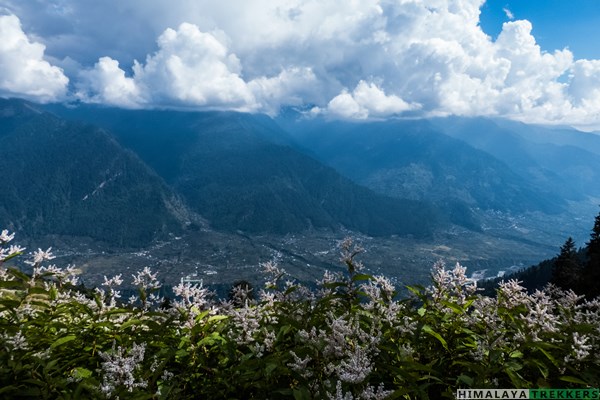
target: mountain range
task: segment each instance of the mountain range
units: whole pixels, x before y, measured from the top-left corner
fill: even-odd
[[[215,111],[129,110],[78,104],[39,105],[16,99],[0,100],[0,143],[3,178],[0,184],[0,224],[29,236],[57,234],[87,237],[122,246],[141,246],[167,234],[203,229],[252,235],[300,233],[318,229],[337,231],[346,229],[374,236],[404,235],[424,239],[457,225],[472,231],[483,232],[481,212],[498,212],[517,216],[533,212],[551,216],[568,212],[573,201],[591,201],[600,194],[600,137],[565,128],[549,128],[496,119],[451,117],[426,120],[400,120],[355,122],[333,121],[288,113],[275,119],[262,115]]]
[[[436,209],[426,202],[386,197],[354,183],[330,168],[285,144],[276,125],[264,117],[247,114],[214,112],[194,113],[171,111],[139,111],[93,108],[64,109],[62,118],[30,103],[17,100],[4,100],[0,107],[2,130],[0,145],[7,156],[2,158],[3,181],[1,219],[3,226],[31,235],[52,234],[79,235],[123,245],[137,245],[148,242],[161,233],[200,228],[206,225],[219,230],[253,233],[281,233],[298,232],[312,228],[351,229],[374,235],[430,235],[437,222]]]

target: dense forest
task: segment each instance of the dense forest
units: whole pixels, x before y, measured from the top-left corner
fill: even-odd
[[[571,290],[578,294],[585,295],[589,300],[600,295],[600,285],[598,284],[600,276],[600,213],[595,218],[589,241],[581,248],[577,248],[572,236],[567,238],[556,257],[543,261],[539,264],[512,274],[490,280],[479,282],[480,286],[484,288],[486,294],[493,294],[499,283],[513,278],[518,281],[531,292],[542,289],[549,283],[553,284],[564,290]]]

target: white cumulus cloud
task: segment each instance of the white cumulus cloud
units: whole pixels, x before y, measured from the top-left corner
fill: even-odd
[[[130,108],[137,108],[141,107],[143,100],[138,86],[133,78],[125,76],[125,72],[119,66],[119,62],[109,57],[101,57],[95,65],[93,69],[82,71],[80,75],[80,79],[76,96],[83,100],[88,102],[106,104]]]
[[[368,83],[361,80],[351,94],[345,90],[330,101],[327,106],[327,113],[331,115],[349,119],[383,118],[393,116],[412,109],[417,109],[421,105],[409,104],[399,97],[395,95],[386,95],[383,90],[373,83]]]
[[[240,76],[242,70],[240,61],[235,54],[229,52],[228,48],[211,33],[202,32],[195,24],[182,23],[177,30],[167,29],[159,36],[157,43],[159,48],[157,52],[147,57],[144,64],[136,63],[133,68],[135,81],[148,92],[154,104],[163,105],[175,104],[204,106],[218,108],[227,108],[248,111],[256,110],[256,102],[246,83]]]
[[[385,118],[391,116],[475,115],[502,116],[524,121],[600,127],[599,103],[600,69],[598,60],[577,60],[568,49],[542,49],[536,41],[530,21],[513,19],[509,9],[504,10],[508,18],[496,40],[482,30],[479,17],[484,0],[369,0],[340,3],[336,0],[230,0],[220,3],[209,0],[176,0],[169,2],[146,0],[88,2],[62,0],[60,9],[44,3],[0,0],[0,4],[21,17],[25,27],[35,28],[36,39],[47,45],[48,60],[62,60],[60,65],[82,65],[85,71],[70,75],[78,96],[84,100],[129,107],[172,107],[226,109],[274,114],[284,105],[306,105],[340,118]],[[93,22],[110,19],[111,30]],[[43,63],[43,49],[36,59]]]
[[[63,98],[66,93],[69,80],[60,68],[52,65],[44,59],[45,45],[30,40],[22,29],[19,18],[13,15],[0,15],[0,95],[22,97],[39,101],[45,102]]]
[[[84,101],[109,104],[126,107],[169,107],[223,109],[243,111],[259,111],[276,114],[282,104],[290,105],[300,104],[304,101],[302,93],[313,87],[314,75],[309,68],[291,68],[280,71],[277,75],[270,77],[263,76],[247,81],[242,77],[242,66],[237,56],[229,50],[226,44],[227,40],[222,34],[202,32],[195,24],[182,23],[177,30],[168,28],[157,39],[158,50],[147,57],[144,63],[134,62],[132,77],[128,77],[117,61],[107,57],[100,58],[93,68],[82,72],[77,96]]]

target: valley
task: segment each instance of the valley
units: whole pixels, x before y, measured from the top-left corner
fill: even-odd
[[[172,286],[184,279],[198,280],[224,297],[232,283],[238,280],[247,280],[260,289],[266,280],[261,272],[260,263],[275,259],[287,272],[290,278],[309,285],[322,278],[324,271],[343,271],[340,261],[338,245],[345,237],[351,237],[366,250],[360,257],[365,266],[365,272],[374,275],[382,274],[390,278],[402,293],[406,285],[429,284],[429,273],[434,262],[442,260],[451,267],[456,261],[467,267],[468,276],[477,279],[487,278],[528,267],[557,254],[561,242],[573,232],[582,232],[577,242],[583,244],[587,239],[589,221],[579,219],[572,214],[562,214],[550,219],[545,214],[534,214],[518,217],[489,213],[481,216],[484,222],[483,232],[474,232],[458,226],[439,232],[432,238],[426,240],[396,236],[374,237],[354,231],[345,230],[338,232],[323,229],[285,235],[251,235],[221,232],[209,229],[186,232],[180,235],[169,234],[142,248],[117,248],[102,242],[74,237],[52,235],[23,242],[30,249],[53,246],[57,257],[54,261],[58,266],[75,265],[81,272],[80,277],[87,287],[101,285],[105,276],[123,275],[126,286],[132,274],[147,266],[157,272],[164,285]],[[596,203],[572,203],[573,209],[582,214],[593,215],[597,209]]]
[[[384,274],[399,285],[428,284],[431,265],[438,260],[466,265],[470,277],[481,279],[524,268],[554,256],[568,235],[583,246],[600,202],[596,172],[582,169],[581,159],[592,166],[600,162],[599,140],[574,131],[556,131],[498,121],[461,119],[351,123],[293,117],[286,120],[242,113],[112,109],[92,106],[37,105],[19,100],[3,100],[0,106],[0,145],[3,149],[0,213],[1,227],[16,232],[20,244],[30,249],[54,247],[57,265],[75,264],[88,288],[102,284],[104,277],[121,274],[125,277],[147,266],[158,272],[166,287],[187,279],[201,281],[224,295],[233,282],[243,279],[262,287],[260,263],[275,259],[293,278],[309,285],[322,277],[324,270],[340,270],[338,243],[350,236],[367,250],[361,257],[369,274]],[[567,147],[565,137],[575,137]],[[503,148],[502,138],[511,138]]]

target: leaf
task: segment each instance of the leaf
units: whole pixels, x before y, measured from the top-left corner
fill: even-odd
[[[3,259],[3,263],[5,263],[11,259],[15,257],[19,256],[23,254],[23,252],[14,252],[7,256]]]
[[[176,357],[179,358],[183,358],[187,356],[188,354],[188,353],[185,349],[181,349],[176,352]]]
[[[427,333],[437,339],[442,345],[446,350],[448,350],[448,346],[446,341],[445,340],[440,334],[436,332],[428,325],[424,325],[423,327],[423,331]]]
[[[353,276],[352,279],[353,282],[362,281],[372,280],[373,278],[371,275],[367,274],[357,274]]]
[[[453,311],[458,314],[460,314],[464,313],[464,312],[463,308],[459,306],[454,303],[446,301],[441,301],[440,303],[446,307],[450,308]]]
[[[554,366],[558,367],[559,365],[557,361],[555,359],[549,352],[544,349],[540,347],[537,348],[552,362]]]
[[[38,386],[42,387],[45,386],[45,382],[42,381],[38,379],[30,378],[28,379],[24,379],[22,382]]]
[[[462,374],[463,375],[459,375],[458,380],[459,382],[463,382],[469,386],[470,387],[472,387],[474,381],[473,378],[470,377],[466,375]]]
[[[510,355],[511,358],[521,358],[523,357],[523,353],[521,351],[517,350],[514,351],[510,353]]]
[[[72,375],[73,377],[82,378],[88,378],[92,375],[92,371],[82,367],[77,367],[72,370]]]
[[[303,387],[295,388],[293,390],[293,395],[295,400],[310,400],[312,397],[307,387],[301,386]]]
[[[410,291],[410,292],[419,297],[422,297],[425,290],[424,287],[420,286],[406,286],[406,289]]]
[[[76,336],[74,335],[70,335],[63,337],[56,340],[50,347],[51,348],[55,348],[64,344],[68,342],[72,341],[76,339]]]
[[[134,325],[140,325],[144,322],[142,320],[138,319],[131,319],[121,325],[121,330],[124,330]]]
[[[207,322],[215,322],[230,318],[228,317],[230,316],[222,315],[216,315],[208,318]]]
[[[1,282],[0,280],[0,288],[12,289],[13,288],[21,288],[23,287],[23,283],[19,281],[15,280],[6,281],[2,280]]]
[[[0,388],[0,394],[4,394],[9,392],[16,391],[19,389],[17,386],[11,385],[9,386],[7,386]]]
[[[267,363],[267,365],[265,369],[266,375],[269,376],[273,373],[273,371],[277,369],[278,367],[278,365],[274,363]]]
[[[568,376],[564,375],[566,376],[561,376],[559,379],[563,381],[573,383],[585,385],[586,385],[587,387],[588,383],[581,379],[573,376]]]

